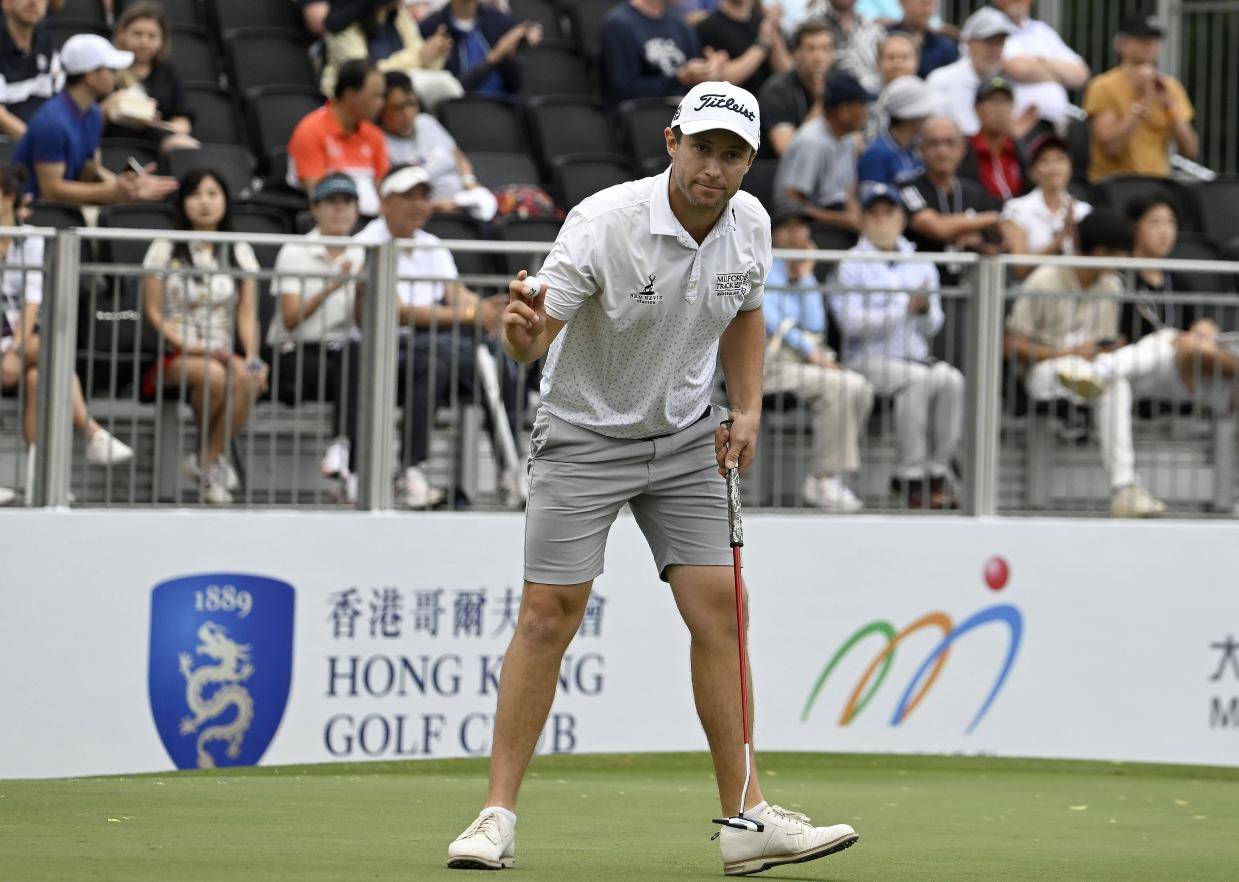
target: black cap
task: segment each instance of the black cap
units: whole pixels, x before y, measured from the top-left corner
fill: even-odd
[[[877,100],[877,96],[870,92],[852,75],[845,71],[838,71],[828,75],[825,83],[824,98],[824,106],[828,108],[848,103],[870,103]]]
[[[993,76],[983,81],[978,87],[975,98],[976,103],[980,103],[995,93],[1002,92],[1014,98],[1013,83],[1005,77],[999,76]]]
[[[1043,136],[1034,142],[1031,146],[1029,151],[1030,155],[1030,162],[1035,163],[1042,153],[1049,149],[1057,149],[1065,153],[1069,158],[1071,155],[1071,149],[1068,143],[1056,134],[1051,133]]]
[[[800,204],[787,201],[778,206],[772,216],[771,221],[772,229],[792,220],[798,220],[811,224],[811,218]]]
[[[1140,38],[1162,38],[1165,34],[1165,28],[1161,21],[1154,15],[1145,13],[1128,16],[1121,22],[1117,33],[1121,36]]]

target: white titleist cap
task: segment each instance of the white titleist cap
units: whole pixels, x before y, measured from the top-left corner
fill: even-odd
[[[96,34],[78,34],[69,38],[64,44],[60,51],[62,65],[66,74],[71,75],[85,74],[98,69],[125,70],[133,64],[134,58],[133,53],[117,49],[103,36]]]
[[[745,140],[756,151],[760,143],[760,120],[758,104],[753,95],[747,90],[726,82],[706,82],[694,86],[682,100],[671,122],[672,127],[678,126],[684,134],[695,134],[716,129],[722,129],[733,132]]]

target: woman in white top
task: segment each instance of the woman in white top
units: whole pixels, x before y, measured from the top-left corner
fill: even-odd
[[[1014,254],[1050,255],[1075,253],[1075,225],[1092,211],[1091,205],[1072,197],[1067,189],[1073,173],[1068,144],[1055,136],[1048,136],[1034,146],[1028,173],[1037,187],[1025,196],[1009,200],[1003,208],[1001,227],[1008,251]],[[1016,267],[1016,275],[1023,278],[1036,267]]]
[[[144,280],[145,315],[163,342],[162,357],[149,370],[144,383],[145,395],[154,396],[162,389],[183,389],[195,414],[203,436],[198,458],[187,461],[186,470],[202,473],[204,500],[212,504],[229,504],[238,480],[222,458],[225,448],[247,420],[255,397],[267,387],[268,368],[259,356],[261,342],[256,311],[256,280],[226,273],[230,271],[258,272],[260,266],[248,243],[220,244],[203,241],[173,243],[164,239],[152,242],[143,264],[150,273]],[[175,205],[177,229],[207,233],[232,230],[229,199],[222,174],[202,167],[189,172],[181,179]],[[244,349],[243,357],[234,351],[234,330]]]
[[[4,236],[0,238],[0,390],[15,390],[24,381],[23,435],[32,455],[36,429],[39,336],[37,328],[43,289],[44,240],[38,237]],[[101,427],[88,413],[79,378],[74,374],[72,378],[73,424],[86,440],[86,460],[92,464],[109,466],[130,461],[134,451]],[[18,165],[0,170],[0,227],[19,227],[17,212],[26,178],[26,170]],[[0,491],[0,500],[7,495]]]

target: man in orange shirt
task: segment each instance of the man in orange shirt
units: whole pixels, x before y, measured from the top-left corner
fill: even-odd
[[[310,193],[323,177],[332,172],[345,172],[356,182],[359,196],[359,213],[364,216],[376,216],[380,210],[376,184],[390,168],[385,139],[381,129],[372,122],[383,108],[385,93],[385,78],[370,61],[352,60],[340,65],[332,101],[304,117],[295,128],[289,143],[288,184]]]
[[[1164,32],[1156,17],[1137,14],[1124,20],[1115,42],[1121,64],[1095,78],[1086,89],[1084,107],[1091,120],[1091,159],[1088,178],[1094,182],[1111,175],[1169,176],[1168,149],[1171,141],[1176,143],[1179,153],[1188,158],[1196,158],[1199,139],[1191,124],[1194,110],[1181,84],[1176,78],[1159,72],[1156,66]]]

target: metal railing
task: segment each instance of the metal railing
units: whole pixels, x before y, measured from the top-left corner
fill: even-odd
[[[1004,354],[1004,327],[1019,288],[1007,282],[1010,268],[1022,265],[1116,266],[1124,274],[1149,265],[1204,282],[1161,300],[1212,315],[1224,333],[1239,330],[1236,262],[1095,260],[1084,258],[979,257],[971,254],[866,255],[852,252],[778,251],[777,261],[813,260],[817,271],[811,284],[767,291],[823,300],[822,344],[832,347],[844,368],[855,372],[849,392],[873,402],[850,422],[822,417],[823,369],[793,352],[778,356],[782,378],[769,386],[758,460],[745,485],[750,506],[822,510],[818,477],[837,478],[870,512],[957,511],[970,515],[1110,512],[1111,488],[1098,446],[1099,407],[1067,393],[1030,400],[1021,367]],[[405,242],[367,247],[364,273],[357,279],[358,331],[327,360],[303,342],[279,352],[263,346],[272,386],[243,415],[235,398],[246,364],[227,364],[221,408],[199,399],[196,408],[225,421],[233,506],[355,506],[366,511],[413,505],[520,506],[526,437],[536,399],[537,367],[520,368],[504,357],[478,316],[471,325],[456,318],[401,332],[398,308],[400,285],[415,282],[462,286],[483,296],[502,290],[509,278],[496,256],[545,254],[551,243],[445,242],[464,272],[457,280],[401,272],[400,251],[428,246]],[[104,230],[21,231],[47,237],[44,298],[40,313],[37,454],[30,470],[20,426],[20,387],[0,399],[0,486],[13,487],[26,505],[203,505],[208,481],[185,464],[205,449],[190,382],[168,376],[170,348],[148,317],[143,290],[151,279],[167,280],[186,273],[184,268],[145,269],[142,260],[152,238],[256,247],[270,266],[275,247],[305,244],[299,237]],[[1143,483],[1179,514],[1232,513],[1235,495],[1233,414],[1217,391],[1221,375],[1170,402],[1142,395],[1148,384],[1133,385],[1135,469]],[[839,322],[840,299],[851,293],[865,309],[890,293],[842,287],[836,271],[840,261],[859,261],[931,262],[958,274],[958,283],[920,291],[941,301],[942,327],[929,336],[925,359],[912,358],[891,383],[849,358],[846,322]],[[262,338],[280,310],[270,288],[301,290],[341,278],[338,273],[293,274],[232,264],[210,274],[256,286]],[[135,452],[132,459],[108,467],[88,463],[69,409],[75,381],[81,383],[89,416]],[[931,462],[922,479],[909,458],[909,413],[916,411],[931,455],[948,406],[957,407],[963,440],[949,453],[944,489]],[[353,481],[322,477],[323,456],[343,437],[350,443],[343,460]],[[417,503],[408,471],[416,466],[434,498]],[[319,245],[354,246],[351,239],[319,240]],[[1140,305],[1130,286],[1120,300]],[[854,441],[855,457],[838,453]]]

